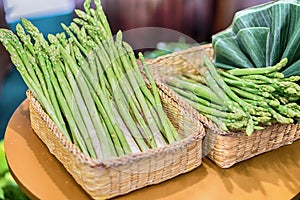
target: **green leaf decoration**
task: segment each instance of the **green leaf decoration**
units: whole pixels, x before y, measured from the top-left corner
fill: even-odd
[[[300,74],[300,60],[298,60],[298,61],[294,63],[286,69],[283,71],[283,74],[287,75],[288,73],[288,76],[295,76]]]
[[[300,75],[300,63],[298,62],[300,58],[300,0],[279,0],[256,6],[237,12],[230,27],[212,37],[212,43],[215,54],[214,61],[217,67],[229,69],[231,68],[265,67],[274,65],[284,58],[288,58],[288,65],[282,70],[285,76]]]
[[[241,29],[237,34],[238,43],[239,43],[242,50],[253,63],[253,66],[258,67],[262,67],[266,66],[266,50],[267,40],[269,36],[270,29],[265,27],[253,27],[249,28]]]
[[[234,18],[233,24],[231,28],[234,33],[236,33],[240,30],[245,28],[254,27],[270,27],[272,21],[270,9],[273,5],[269,3],[266,4],[262,4],[262,5],[250,8],[237,12]]]
[[[238,43],[235,37],[227,37],[215,43],[216,50],[215,53],[217,59],[220,60],[224,60],[224,63],[222,64],[231,65],[235,67],[246,67],[248,68],[253,67],[252,63],[250,62],[246,56],[247,55],[244,55],[240,48]],[[231,48],[227,48],[227,47],[229,44]]]

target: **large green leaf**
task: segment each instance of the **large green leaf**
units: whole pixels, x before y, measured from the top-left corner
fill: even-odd
[[[239,30],[250,27],[270,27],[272,21],[271,16],[270,9],[272,5],[273,4],[268,3],[262,5],[250,8],[237,12],[234,18],[234,20],[232,26],[232,30],[235,34],[239,32]]]
[[[294,63],[283,71],[283,74],[286,76],[295,76],[300,74],[300,60],[298,60],[298,61]]]
[[[300,52],[299,45],[300,47],[300,20],[298,20],[297,24],[294,31],[293,32],[290,38],[282,56],[283,57],[288,57],[290,62],[292,63],[298,60],[299,60]]]
[[[242,29],[237,33],[237,37],[239,44],[239,45],[243,51],[250,59],[256,67],[262,67],[266,66],[266,48],[265,48],[267,44],[266,43],[269,36],[270,29],[265,27],[253,27],[249,28]]]
[[[232,31],[231,29],[227,29],[221,32],[216,35],[213,35],[212,38],[213,38],[212,43],[213,47],[220,39],[220,42],[223,38],[224,39],[228,37],[234,37],[235,35]]]
[[[215,53],[214,61],[217,66],[229,66],[241,68],[246,67],[264,67],[277,64],[282,58],[288,58],[289,62],[286,68],[284,68],[286,76],[290,76],[291,73],[300,75],[299,64],[295,64],[300,58],[300,0],[281,0],[263,4],[237,12],[231,25],[228,29],[217,34],[212,37],[212,42]],[[298,71],[298,73],[293,73],[294,69]],[[293,66],[292,70],[287,68]]]
[[[228,37],[221,40],[220,40],[214,44],[215,48],[216,61],[217,60],[221,60],[225,61],[221,64],[230,65],[236,67],[244,67],[248,68],[253,67],[252,63],[249,60],[246,55],[243,54],[239,46],[238,41],[234,38],[236,37]],[[229,49],[225,47],[230,46],[232,47]]]

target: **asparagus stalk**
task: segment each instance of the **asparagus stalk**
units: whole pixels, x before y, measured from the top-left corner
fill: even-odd
[[[213,115],[208,114],[204,114],[205,116],[215,123],[218,127],[224,131],[228,131],[229,130],[225,122],[221,119],[220,118]]]
[[[80,14],[86,21],[90,21],[90,22],[92,21],[89,17],[82,14],[82,13]],[[111,54],[116,53],[116,50],[113,48],[111,53],[108,55],[113,55]],[[84,23],[88,30],[89,29],[90,31],[91,26],[86,25],[86,23]],[[148,115],[149,116],[150,116],[150,113],[147,111],[144,109],[144,114],[145,112],[147,113],[148,112]],[[145,108],[146,108],[146,104],[143,104],[142,109]],[[146,114],[146,120],[147,119],[151,118],[149,117],[148,116],[147,118],[147,114]],[[153,132],[153,125],[152,127],[150,125],[150,129],[151,127]],[[149,120],[148,120],[148,124],[149,124],[152,123],[152,122],[149,123]],[[125,59],[123,57],[123,63]],[[119,41],[121,41],[120,38]],[[113,44],[112,47],[114,47]],[[117,71],[116,75],[118,73]],[[98,41],[100,40],[95,40]],[[120,35],[119,33],[118,35]],[[130,78],[129,80],[131,80]],[[140,95],[139,93],[138,95]],[[118,59],[117,60],[118,62]]]
[[[204,77],[200,75],[197,75],[186,73],[181,74],[185,77],[189,78],[189,79],[197,82],[202,84],[206,84],[206,81]]]
[[[243,110],[240,108],[239,104],[234,101],[233,101],[229,98],[224,90],[220,88],[217,82],[212,76],[210,72],[211,71],[206,70],[203,72],[203,76],[204,76],[209,87],[218,95],[220,99],[223,99],[225,106],[231,111],[239,113],[242,115],[244,114]]]
[[[49,97],[51,104],[52,104],[58,119],[66,131],[67,131],[65,124],[57,98],[55,94],[54,83],[52,83],[50,73],[51,73],[48,69],[46,61],[48,58],[46,54],[44,53],[40,44],[39,41],[36,41],[35,44],[35,48],[37,52],[36,54],[38,62],[41,68],[46,81],[47,89],[47,93],[49,93]]]
[[[197,84],[200,83],[192,79],[186,77],[182,75],[177,75],[177,78],[184,81],[189,82],[193,84]]]
[[[236,113],[223,112],[219,110],[209,107],[203,105],[190,100],[190,99],[183,97],[183,99],[187,101],[190,105],[200,112],[203,113],[217,117],[232,119],[238,120],[242,118],[241,115],[240,115]]]
[[[100,64],[98,60],[97,56],[93,55],[95,53],[92,53],[94,62],[91,63],[83,62],[80,68],[83,74],[85,74],[86,81],[99,111],[101,114],[114,142],[116,147],[122,146],[124,149],[116,148],[118,155],[123,155],[122,150],[127,154],[132,152],[127,140],[133,141],[128,136],[125,138],[120,126],[115,119],[117,117],[116,112],[111,109],[112,104],[109,101],[109,96],[101,89],[100,85],[94,83],[99,83],[95,77],[99,75],[100,81],[102,85],[108,84],[106,78],[104,82],[102,72],[98,72],[94,75],[90,70],[96,67],[98,71]],[[75,45],[74,49],[77,56],[78,57],[81,55],[78,48]],[[96,65],[89,68],[87,68],[92,65]],[[93,59],[89,59],[90,62]]]
[[[208,68],[209,71],[214,78],[218,84],[226,93],[232,100],[238,103],[239,103],[242,108],[246,113],[248,119],[248,123],[246,129],[246,134],[248,135],[252,134],[253,130],[254,130],[253,125],[253,121],[251,115],[249,114],[249,110],[253,108],[251,107],[250,107],[241,99],[233,92],[227,84],[223,81],[221,77],[218,73],[212,62],[211,62],[207,56],[205,56],[204,59],[204,63]]]
[[[119,156],[125,154],[132,152],[132,151],[128,143],[128,136],[126,139],[123,133],[119,123],[117,123],[117,122],[119,118],[116,109],[114,112],[112,109],[112,104],[110,104],[107,96],[105,96],[104,92],[99,87],[95,87],[93,88],[92,83],[95,83],[94,82],[87,78],[87,83],[94,100],[101,115],[107,127],[110,134],[115,145],[115,147]]]
[[[253,100],[262,102],[266,102],[270,105],[274,107],[278,106],[279,104],[280,106],[280,102],[276,99],[267,99],[261,96],[253,94],[243,90],[233,87],[230,89],[235,92],[239,95],[245,98],[247,98]]]
[[[105,136],[105,128],[102,124],[96,108],[91,95],[88,91],[88,87],[81,72],[76,68],[77,64],[62,46],[58,43],[56,38],[50,34],[48,39],[58,46],[60,53],[62,58],[65,63],[65,69],[69,71],[67,75],[68,79],[72,82],[71,86],[74,93],[81,91],[83,99],[81,101],[81,106],[79,106],[83,115],[83,118],[89,130],[90,136],[92,137],[92,141],[96,152],[97,157],[100,159],[106,159],[110,157],[115,156],[116,154],[114,149],[112,149],[112,145],[111,139]],[[81,95],[77,95],[75,100],[80,100]],[[73,76],[76,76],[76,82],[75,80]]]
[[[53,51],[51,51],[49,46],[46,41],[43,37],[38,31],[38,30],[30,21],[23,19],[22,21],[26,29],[33,37],[33,38],[41,44],[47,53],[47,54],[52,55]],[[62,95],[59,95],[61,104],[66,105],[64,98],[63,100],[63,95],[61,91],[59,89],[59,85],[54,75],[51,63],[47,60],[46,61],[46,65],[50,75],[52,83],[57,93]],[[85,151],[83,145],[80,138],[80,134],[78,133],[78,129],[79,128],[75,127],[74,123],[70,114],[68,114],[67,117],[69,122],[71,123],[72,135],[75,136],[74,140],[75,144],[77,142],[83,151],[84,153]],[[77,119],[77,124],[79,119],[80,128],[84,128],[80,122],[80,118],[75,116],[75,119]],[[95,153],[90,148],[90,153],[92,157],[96,157]],[[63,105],[63,109],[65,113],[68,113],[67,107]],[[82,133],[87,133],[87,131],[83,129],[84,130],[80,132]],[[52,58],[54,57],[56,56],[52,56]],[[53,58],[52,61],[54,61]],[[74,113],[77,114],[77,112]]]
[[[155,82],[148,68],[147,67],[143,56],[142,53],[139,53],[139,57],[142,63],[143,67],[144,70],[151,86],[151,87],[155,102],[155,108],[156,108],[163,125],[163,126],[165,129],[165,136],[170,144],[181,139],[177,131],[171,123],[169,119],[166,115],[163,109],[161,102],[160,96]]]
[[[201,97],[205,99],[213,102],[219,105],[222,105],[223,103],[222,99],[219,98],[209,87],[202,85],[198,84],[194,84],[180,80],[181,79],[170,77],[168,77],[167,80],[167,84],[174,87],[184,89],[182,90],[187,90],[191,91],[196,95]]]
[[[236,69],[232,69],[227,71],[227,73],[238,76],[247,75],[249,75],[268,74],[279,71],[281,69],[287,65],[288,59],[287,58],[283,58],[279,63],[274,66],[270,67],[262,68],[252,68]]]
[[[225,83],[229,84],[227,85],[243,88],[256,89],[263,92],[274,92],[276,89],[273,87],[269,85],[263,85],[265,86],[258,85],[254,83],[251,81],[247,81],[243,79],[235,80],[224,77],[222,77]]]
[[[48,66],[51,70],[50,76],[52,83],[56,86],[54,87],[57,97],[58,95],[58,102],[60,103],[63,114],[64,113],[72,134],[74,142],[78,145],[83,152],[87,154],[87,152],[93,158],[97,157],[95,150],[92,145],[91,138],[87,134],[89,130],[84,123],[76,102],[74,102],[77,98],[78,93],[73,93],[71,88],[62,70],[61,65],[57,62],[58,57],[55,51],[55,46],[49,47],[49,52],[51,52],[50,57],[51,62],[47,62]],[[71,97],[69,102],[66,97]]]
[[[160,147],[164,146],[164,143],[162,138],[158,138],[160,130],[155,122],[153,117],[150,111],[151,108],[148,107],[145,97],[142,93],[139,86],[137,80],[136,82],[135,74],[131,66],[130,60],[128,58],[126,52],[127,51],[120,46],[118,46],[119,54],[119,56],[123,65],[127,77],[128,75],[128,81],[129,79],[131,85],[131,89],[135,92],[135,95],[141,107],[142,111],[145,116],[145,119],[147,123],[151,130],[153,139],[155,139],[157,145]]]
[[[213,103],[202,98],[198,96],[197,96],[191,92],[186,91],[179,88],[174,87],[170,86],[170,88],[176,92],[178,94],[193,101],[201,104],[205,106],[210,107],[221,111],[225,111],[228,110],[224,107],[226,106],[221,106]]]
[[[20,73],[24,81],[31,91],[36,95],[36,99],[40,102],[42,106],[51,118],[61,131],[67,138],[67,139],[71,140],[64,125],[61,124],[59,119],[56,117],[55,112],[52,105],[48,101],[46,97],[44,95],[40,87],[40,84],[34,79],[31,76],[33,70],[30,65],[25,65],[22,59],[17,52],[19,51],[24,54],[24,50],[21,44],[17,45],[18,48],[13,47],[16,46],[13,42],[19,42],[18,39],[12,39],[13,35],[14,34],[10,31],[6,29],[0,29],[1,31],[0,36],[0,40],[4,46],[8,51],[10,54],[12,62],[13,62],[17,69]],[[31,70],[31,73],[27,72]]]
[[[51,46],[36,27],[28,20],[22,19],[23,26],[29,34],[27,35],[21,25],[17,26],[18,34],[23,44],[13,34],[5,36],[11,37],[7,43],[4,33],[0,39],[5,43],[6,47],[12,55],[12,59],[29,87],[61,131],[85,153],[94,158],[103,159],[132,152],[138,152],[146,150],[150,147],[161,147],[168,143],[172,143],[181,139],[181,138],[164,111],[156,85],[141,55],[144,69],[149,82],[144,81],[132,49],[127,43],[123,43],[121,34],[118,34],[117,41],[113,41],[111,31],[99,0],[95,1],[96,10],[90,8],[91,1],[87,0],[84,5],[85,12],[76,11],[79,17],[69,27],[62,25],[68,36],[63,33],[48,36]],[[100,51],[91,54],[94,47],[99,47]],[[122,135],[121,126],[126,131]],[[119,84],[124,77],[124,84]],[[130,93],[131,90],[135,91],[131,97]],[[149,83],[152,89],[146,88]],[[77,26],[77,21],[82,27]],[[86,55],[88,60],[84,61]],[[31,41],[35,41],[34,46]],[[158,133],[162,132],[163,136]]]
[[[125,100],[125,98],[119,84],[118,85],[117,79],[114,72],[110,66],[109,63],[109,59],[106,54],[104,49],[97,49],[99,50],[95,51],[100,61],[103,68],[103,72],[107,73],[107,78],[110,85],[113,90],[112,94],[114,98],[120,114],[128,128],[130,130],[142,151],[148,149],[147,145],[143,139],[140,134],[140,132],[135,125],[135,122],[131,115],[129,115],[130,111]]]

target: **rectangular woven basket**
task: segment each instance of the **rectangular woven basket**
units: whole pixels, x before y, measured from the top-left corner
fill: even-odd
[[[149,185],[157,184],[172,178],[180,174],[188,172],[201,165],[202,159],[202,140],[206,130],[197,118],[197,113],[183,102],[181,102],[177,95],[162,84],[157,84],[158,86],[164,109],[178,133],[188,135],[182,140],[162,148],[152,149],[142,153],[127,155],[107,160],[100,160],[92,159],[84,154],[73,144],[69,142],[52,121],[31,92],[27,91],[26,95],[30,102],[29,106],[30,112],[31,125],[33,129],[38,136],[48,148],[51,153],[62,163],[65,168],[91,197],[95,199],[106,199],[125,194]]]
[[[264,130],[256,131],[250,136],[248,136],[244,133],[228,132],[223,132],[213,123],[201,114],[198,117],[206,129],[206,135],[203,141],[203,154],[206,155],[221,168],[228,168],[237,163],[258,155],[292,143],[300,138],[300,123],[286,125],[280,124],[276,124],[266,127]],[[149,67],[156,78],[162,75],[172,76],[172,75],[184,72],[187,73],[196,74],[197,70],[195,66],[203,65],[203,55],[208,55],[211,59],[213,56],[213,50],[211,44],[205,44],[178,52],[159,57],[156,59],[149,61]]]

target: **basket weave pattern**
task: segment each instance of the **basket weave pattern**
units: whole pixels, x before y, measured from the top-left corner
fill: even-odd
[[[219,166],[223,168],[228,168],[237,163],[258,155],[292,143],[300,138],[300,123],[286,125],[280,124],[276,124],[266,127],[264,130],[256,131],[250,136],[246,136],[246,133],[226,132],[221,130],[213,123],[201,114],[200,113],[198,117],[206,129],[206,135],[203,141],[203,154],[206,155]],[[207,44],[188,49],[183,51],[177,52],[160,57],[149,62],[149,68],[156,78],[170,75],[179,73],[189,73],[193,74],[197,73],[197,66],[203,64],[203,55],[205,54],[212,58],[213,56],[213,50],[211,44]]]
[[[177,129],[180,125],[180,121],[188,116],[192,118],[186,120],[186,122],[190,121],[185,131],[191,131],[188,136],[181,141],[158,149],[152,149],[142,153],[127,155],[103,161],[92,159],[81,152],[74,144],[70,143],[58,129],[46,113],[30,91],[27,91],[27,97],[30,103],[29,105],[30,113],[31,125],[38,136],[48,148],[51,153],[63,164],[66,169],[91,197],[95,199],[105,199],[128,193],[146,186],[159,183],[172,178],[180,174],[185,173],[201,165],[202,159],[202,140],[204,136],[204,128],[198,119],[192,119],[198,115],[193,109],[184,109],[180,101],[175,94],[162,84],[158,84],[160,95],[162,99],[163,106],[169,118]]]
[[[237,163],[248,159],[255,156],[278,148],[282,146],[290,144],[299,139],[300,139],[300,124],[293,124],[285,125],[281,124],[277,124],[268,127],[263,130],[255,131],[251,136],[247,136],[243,133],[231,135],[225,135],[215,134],[214,132],[207,130],[206,138],[205,138],[203,146],[203,151],[208,153],[208,157],[212,160],[219,166],[223,168],[227,168]]]

